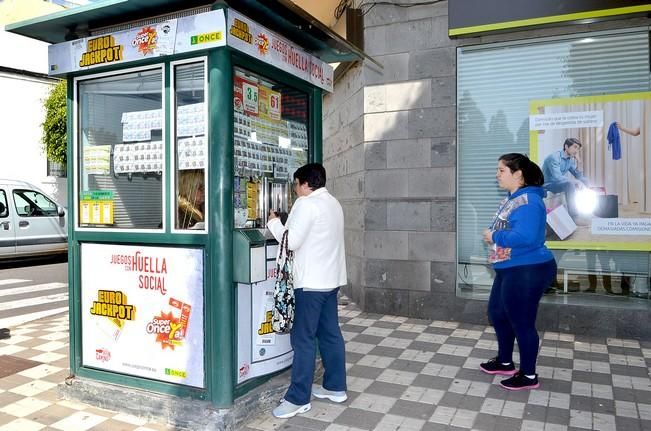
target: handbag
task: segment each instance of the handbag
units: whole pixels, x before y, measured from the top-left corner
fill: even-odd
[[[292,268],[294,257],[294,252],[288,249],[288,230],[286,230],[282,236],[279,255],[277,260],[276,277],[274,292],[274,306],[272,316],[272,328],[275,333],[282,334],[289,333],[292,327],[294,319],[295,303]]]

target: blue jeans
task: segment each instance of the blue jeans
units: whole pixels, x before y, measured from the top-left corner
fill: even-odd
[[[312,385],[314,376],[317,342],[324,367],[323,388],[332,391],[346,391],[345,360],[345,347],[338,320],[337,299],[339,288],[329,291],[305,291],[301,289],[295,289],[295,319],[290,335],[292,347],[294,351],[291,382],[284,399],[296,405],[303,405],[310,402]]]
[[[538,305],[543,294],[556,276],[557,269],[556,262],[552,260],[539,264],[517,266],[508,268],[497,269],[488,304],[488,314],[496,333],[498,344],[498,361],[504,363],[512,362],[514,342],[517,338],[520,354],[520,369],[522,373],[530,375],[535,373],[536,362],[539,344],[539,337],[535,327]]]

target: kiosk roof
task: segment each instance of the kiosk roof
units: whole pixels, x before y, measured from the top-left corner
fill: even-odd
[[[205,0],[102,0],[85,5],[7,25],[5,30],[50,43],[58,43],[87,36],[94,30],[168,14],[201,6],[209,6],[215,3]],[[324,61],[329,62],[350,61],[365,58],[375,61],[358,48],[347,41],[302,9],[289,0],[270,0],[263,2],[255,0],[226,0],[221,2],[293,41]]]

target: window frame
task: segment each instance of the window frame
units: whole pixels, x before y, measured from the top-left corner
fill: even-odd
[[[536,37],[529,39],[508,40],[498,42],[471,44],[459,46],[455,49],[456,67],[455,73],[456,91],[455,119],[456,125],[455,138],[457,143],[456,148],[456,192],[455,207],[457,216],[455,264],[455,296],[463,299],[487,300],[490,294],[493,278],[491,275],[491,284],[475,283],[467,283],[460,275],[467,265],[471,270],[474,266],[478,267],[480,278],[490,273],[491,269],[487,261],[461,261],[461,237],[458,216],[462,210],[462,200],[459,195],[461,171],[460,164],[463,159],[461,152],[461,138],[459,99],[462,91],[459,84],[460,66],[460,56],[464,53],[471,53],[477,51],[487,51],[493,49],[509,48],[558,42],[567,42],[604,36],[609,37],[631,34],[642,34],[651,32],[651,26],[636,26],[630,28],[581,32],[551,36]],[[554,254],[559,266],[559,277],[565,269],[573,270],[574,266],[561,260],[563,254],[570,256],[584,256],[588,253],[595,253],[602,250],[598,249],[550,249]],[[609,252],[619,252],[641,254],[646,255],[651,271],[651,252],[643,251],[608,249]],[[585,306],[586,304],[577,300],[576,305]],[[515,149],[506,148],[504,152],[510,151]],[[495,200],[495,210],[499,202]],[[613,276],[617,276],[617,272],[613,271]],[[587,96],[582,94],[574,97]],[[489,286],[486,290],[482,288]],[[546,302],[545,297],[542,302]]]
[[[260,65],[256,64],[257,60],[243,59],[234,54],[234,60],[232,64],[232,84],[234,89],[235,79],[238,72],[252,75],[258,79],[264,79],[289,88],[301,93],[305,96],[306,108],[307,113],[305,121],[307,146],[305,150],[306,163],[310,163],[314,161],[315,149],[317,139],[314,134],[314,96],[313,89],[299,78],[290,75],[289,78],[285,75],[281,73],[274,75],[272,71],[264,64]],[[290,210],[297,197],[294,189],[293,182],[292,171],[287,171],[287,180],[289,185],[290,199]],[[233,147],[233,163],[236,164],[237,157],[235,154],[235,131],[233,126],[230,145]],[[233,224],[232,228],[235,230],[246,229],[251,227],[237,227],[236,222],[235,207],[233,203]],[[262,194],[257,198],[264,211],[265,206],[262,202]],[[269,212],[262,211],[263,215],[263,226]],[[233,202],[236,191],[234,186],[230,197]],[[236,175],[237,169],[233,169],[232,178],[234,179]],[[232,120],[235,121],[235,111],[233,107],[233,116]]]
[[[0,203],[3,203],[5,206],[5,211],[1,213],[0,214],[0,218],[9,218],[10,215],[9,210],[9,203],[7,199],[7,195],[5,189],[0,189]],[[3,200],[4,197],[4,202]]]
[[[73,207],[76,220],[72,224],[75,232],[105,232],[128,233],[166,233],[166,223],[167,197],[165,191],[168,173],[168,165],[164,162],[161,178],[161,205],[162,223],[160,228],[147,229],[139,228],[128,228],[81,226],[79,214],[80,208],[79,204],[80,188],[80,159],[79,136],[80,132],[79,85],[85,81],[108,77],[116,77],[138,72],[160,70],[161,74],[161,107],[164,118],[168,108],[168,104],[166,88],[166,62],[159,62],[151,65],[121,69],[117,71],[112,71],[86,75],[73,78],[72,128],[73,132],[72,136],[73,180],[72,187]],[[162,126],[162,131],[164,154],[167,154],[169,148],[166,136],[168,126],[163,119]]]
[[[170,173],[170,193],[169,197],[171,218],[170,219],[170,233],[175,234],[207,235],[209,232],[209,223],[210,205],[209,207],[210,185],[208,179],[208,171],[210,167],[210,134],[209,101],[208,70],[208,56],[198,56],[169,62],[170,84],[170,100],[169,107],[170,113],[169,117],[170,139],[169,164],[167,168]],[[204,109],[203,113],[206,124],[204,134],[207,149],[206,158],[206,164],[204,168],[204,229],[180,229],[176,227],[178,211],[176,211],[177,205],[177,142],[176,129],[177,121],[176,98],[176,66],[191,64],[193,63],[203,63],[204,73]]]
[[[14,206],[16,213],[16,215],[22,218],[33,218],[54,217],[58,217],[58,205],[53,200],[48,197],[43,193],[37,190],[20,188],[14,188],[12,191],[12,198]],[[54,206],[54,214],[29,215],[29,214],[26,215],[19,211],[19,207],[16,201],[16,197],[17,195],[24,199],[21,194],[21,192],[35,193],[41,196],[50,203]],[[35,201],[34,203],[41,209],[42,209]]]

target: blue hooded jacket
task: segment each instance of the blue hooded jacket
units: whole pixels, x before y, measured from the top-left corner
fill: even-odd
[[[491,227],[493,231],[492,238],[495,245],[494,249],[490,254],[489,259],[495,269],[542,263],[554,259],[553,255],[545,246],[546,210],[543,200],[544,192],[542,187],[528,186],[519,189],[502,201]]]
[[[607,138],[608,142],[609,150],[612,150],[612,160],[621,160],[621,147],[620,134],[616,122],[612,122],[609,127],[607,134]]]

